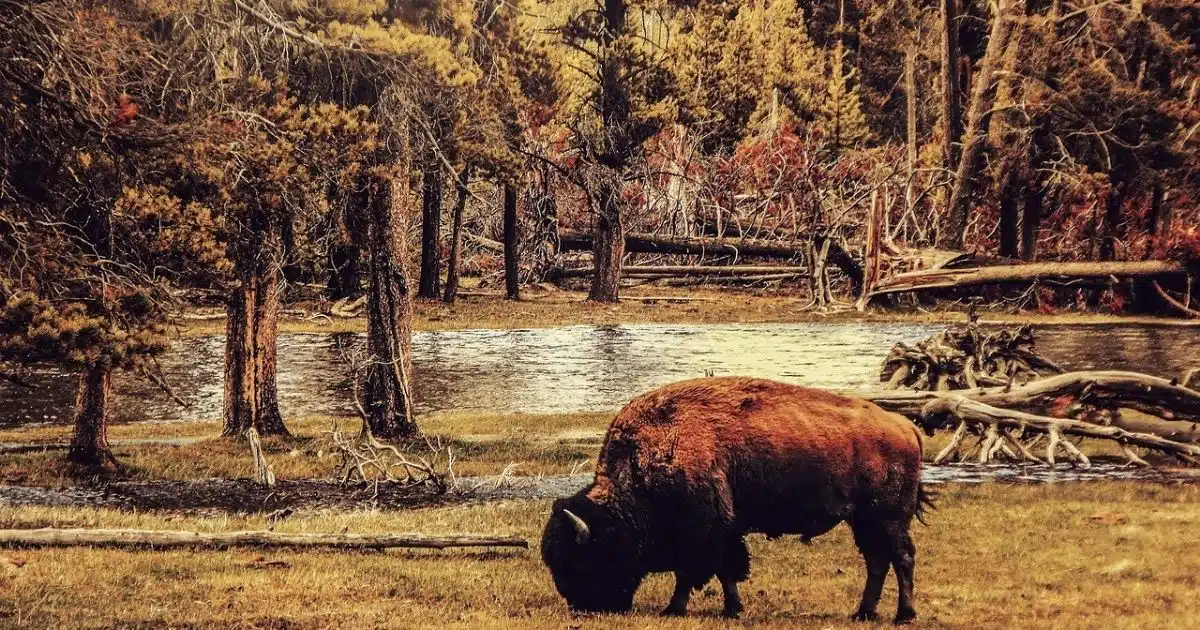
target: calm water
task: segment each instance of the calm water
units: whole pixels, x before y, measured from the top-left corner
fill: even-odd
[[[941,324],[784,324],[573,326],[531,330],[473,330],[417,333],[414,338],[415,388],[419,413],[449,409],[506,412],[601,411],[618,409],[634,395],[656,386],[705,374],[758,376],[826,388],[864,388],[877,384],[880,362],[895,341],[916,341],[944,328]],[[1037,329],[1038,350],[1069,369],[1125,369],[1172,376],[1200,364],[1200,327],[1111,325],[1107,326],[1048,326]],[[180,408],[157,389],[136,378],[117,376],[114,422],[146,421],[217,420],[221,418],[223,335],[181,339],[162,362],[170,382],[191,407]],[[284,415],[352,414],[350,373],[342,356],[365,343],[363,334],[281,334],[279,353],[279,392]],[[0,426],[70,422],[76,378],[68,374],[45,372],[37,375],[38,389],[29,393],[0,387]]]

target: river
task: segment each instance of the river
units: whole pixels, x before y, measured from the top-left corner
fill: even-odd
[[[414,386],[419,414],[447,410],[507,412],[568,412],[616,410],[636,394],[662,384],[706,374],[755,376],[826,388],[866,388],[877,384],[880,362],[895,341],[916,341],[944,328],[944,324],[799,323],[769,324],[564,326],[557,328],[420,332],[414,335]],[[1173,376],[1193,366],[1200,355],[1200,327],[1133,325],[1073,326],[1042,326],[1037,329],[1038,351],[1070,369],[1124,369]],[[161,361],[168,379],[189,407],[179,407],[154,386],[132,376],[118,375],[112,422],[220,420],[222,412],[223,335],[181,338]],[[352,414],[352,375],[345,357],[361,349],[366,337],[353,333],[329,334],[281,334],[279,342],[279,396],[285,417]],[[35,391],[0,387],[0,426],[70,423],[77,377],[51,369],[34,373]]]

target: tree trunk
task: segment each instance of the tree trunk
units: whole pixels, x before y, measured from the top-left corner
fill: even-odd
[[[227,307],[224,394],[224,422],[223,435],[228,437],[241,436],[253,426],[261,435],[289,435],[279,409],[276,384],[279,295],[278,270],[257,268],[245,273],[230,298]]]
[[[267,531],[202,532],[198,531],[164,530],[58,528],[40,528],[36,529],[0,529],[0,545],[28,547],[57,547],[94,546],[128,548],[179,549],[209,548],[224,549],[235,547],[281,548],[301,549],[320,548],[353,550],[370,549],[409,548],[440,549],[466,547],[513,547],[528,548],[528,542],[523,538],[511,536],[458,534],[428,536],[420,534],[290,533]]]
[[[1121,211],[1128,188],[1124,182],[1114,180],[1106,197],[1105,211],[1101,230],[1102,234],[1099,255],[1100,260],[1105,261],[1115,260],[1116,250],[1116,245],[1121,217]]]
[[[1037,234],[1040,223],[1044,192],[1041,182],[1035,178],[1027,183],[1024,193],[1024,200],[1021,223],[1021,259],[1027,261],[1036,261],[1036,254]]]
[[[462,228],[463,214],[468,193],[468,186],[471,168],[468,164],[458,175],[455,182],[456,194],[456,202],[453,210],[450,254],[447,266],[447,278],[442,300],[446,303],[454,303],[456,299],[459,285],[459,266],[461,254]]]
[[[441,217],[442,175],[441,169],[434,163],[426,167],[423,174],[422,215],[423,219],[422,230],[422,254],[418,296],[422,298],[435,299],[439,297],[440,274],[441,268],[440,262],[439,239]]]
[[[537,282],[544,280],[551,271],[559,266],[559,233],[556,202],[553,187],[553,174],[549,167],[543,166],[538,171],[538,182],[530,208],[534,215],[533,221],[534,233],[526,238],[532,281]]]
[[[617,191],[612,182],[604,181],[598,186],[599,206],[596,219],[593,240],[593,258],[595,272],[592,278],[589,300],[599,302],[617,302],[619,298],[619,284],[625,245],[622,221]]]
[[[944,134],[942,150],[944,167],[947,172],[953,172],[957,159],[955,145],[962,135],[961,102],[957,69],[958,61],[958,33],[956,0],[941,0],[942,25],[941,42],[942,121]]]
[[[1009,258],[1014,258],[1018,257],[1019,226],[1018,203],[1023,187],[1019,171],[1015,163],[1016,157],[1009,160],[1004,178],[1004,183],[1000,193],[999,240],[999,256]]]
[[[1009,0],[999,0],[986,49],[976,78],[968,111],[967,128],[963,136],[963,146],[951,192],[948,209],[947,223],[938,236],[938,245],[940,249],[955,250],[963,249],[975,179],[979,176],[982,155],[988,133],[988,127],[995,91],[992,84],[995,71],[1006,53],[1013,30],[1013,21],[1009,15],[1013,2]]]
[[[917,92],[915,76],[915,69],[917,50],[915,46],[910,46],[906,51],[904,72],[906,103],[906,131],[907,167],[907,179],[905,191],[906,210],[911,211],[915,202],[916,188],[916,177],[918,157],[917,138]]]
[[[242,278],[230,297],[227,305],[224,389],[224,422],[223,435],[228,437],[241,436],[248,429],[253,426],[258,407],[255,380],[256,349],[254,331],[254,310],[258,300],[257,296],[258,284],[256,275],[250,274]]]
[[[506,182],[503,186],[503,229],[506,299],[520,300],[519,287],[519,268],[518,264],[519,250],[518,220],[517,213],[518,206],[516,189],[512,184]]]
[[[1147,227],[1147,233],[1156,244],[1160,244],[1170,232],[1170,224],[1171,220],[1170,209],[1164,202],[1165,192],[1161,181],[1156,180],[1152,183],[1150,206]],[[1152,248],[1145,253],[1148,258],[1153,253]]]
[[[333,246],[330,253],[330,262],[332,267],[329,280],[329,293],[330,299],[335,301],[360,295],[362,286],[360,261],[361,253],[361,246],[354,244],[342,244]]]
[[[107,415],[111,386],[112,368],[107,364],[94,364],[86,367],[80,379],[76,405],[76,413],[73,439],[68,454],[68,460],[74,464],[94,468],[118,464],[110,449],[107,438]]]
[[[403,204],[407,197],[403,188],[403,179],[372,175],[366,199],[368,224],[369,277],[367,329],[367,349],[368,359],[362,388],[366,430],[378,438],[391,440],[415,437],[421,434],[412,416],[410,387],[411,363],[411,308],[408,281],[404,274],[404,210],[395,208],[397,203]]]
[[[279,274],[269,269],[260,280],[259,288],[255,296],[255,305],[252,321],[253,325],[255,358],[254,363],[254,376],[256,392],[256,414],[253,425],[260,435],[289,435],[279,408],[277,384],[277,362],[278,318],[280,306]]]

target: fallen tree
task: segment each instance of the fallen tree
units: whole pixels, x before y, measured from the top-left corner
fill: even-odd
[[[209,532],[121,529],[72,529],[43,528],[39,529],[0,529],[0,546],[45,547],[93,546],[116,547],[148,547],[163,549],[205,547],[221,549],[233,547],[266,547],[364,549],[409,548],[440,549],[470,547],[511,547],[528,548],[528,542],[524,538],[508,536],[454,535],[432,536],[417,534],[309,534],[260,531]]]
[[[632,253],[667,254],[680,255],[704,255],[763,258],[792,260],[802,259],[811,252],[807,243],[736,238],[667,236],[641,233],[625,233],[625,252]],[[840,268],[850,279],[853,291],[857,292],[862,281],[863,273],[861,266],[847,251],[832,239],[818,236],[815,240],[821,248],[828,244],[827,254],[829,262]],[[592,251],[592,237],[591,233],[575,230],[559,229],[560,251]]]
[[[661,266],[629,266],[623,268],[622,275],[626,277],[668,277],[691,276],[713,276],[732,277],[772,275],[786,275],[792,277],[803,277],[809,274],[808,268],[800,266],[733,265],[663,265]],[[589,267],[562,269],[559,276],[564,278],[589,277],[595,271]]]
[[[891,294],[976,286],[1047,281],[1095,281],[1107,284],[1114,278],[1130,278],[1156,280],[1182,279],[1188,275],[1187,267],[1175,261],[1153,261],[1097,262],[1049,262],[950,269],[931,269],[899,274],[883,280],[876,285],[869,295],[868,300]]]
[[[1074,461],[1086,465],[1086,458],[1075,452],[1073,444],[1059,443],[1063,435],[1109,440],[1117,444],[1131,464],[1146,465],[1130,447],[1135,446],[1182,458],[1191,463],[1200,463],[1200,393],[1175,381],[1138,373],[1117,371],[1069,372],[1032,381],[1023,385],[935,391],[889,390],[851,393],[883,408],[907,416],[931,434],[949,426],[957,427],[949,445],[934,459],[938,464],[960,450],[967,435],[978,435],[979,461],[990,461],[1002,456],[1017,460],[1040,461],[1053,465],[1053,457],[1049,455],[1042,461],[1026,452],[1036,442],[1048,437],[1050,450],[1062,447]]]

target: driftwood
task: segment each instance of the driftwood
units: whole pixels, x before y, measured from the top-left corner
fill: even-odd
[[[1124,262],[1050,262],[955,269],[931,269],[895,275],[880,282],[870,294],[870,298],[896,293],[915,292],[930,290],[1013,283],[1024,283],[1049,280],[1068,281],[1096,281],[1107,284],[1112,278],[1137,278],[1159,280],[1185,277],[1187,269],[1176,261],[1128,261]]]
[[[1042,375],[1063,373],[1064,369],[1035,352],[1033,329],[1029,326],[985,334],[975,323],[974,308],[969,325],[952,327],[912,346],[901,342],[893,346],[883,364],[880,379],[889,389],[902,388],[940,391],[1002,385],[1034,379]]]
[[[1054,464],[1050,454],[1043,460],[1030,456],[1031,443],[1048,437],[1048,449],[1063,448],[1074,461],[1086,465],[1086,458],[1061,437],[1066,435],[1115,441],[1131,464],[1146,464],[1130,447],[1145,448],[1200,463],[1200,392],[1166,379],[1138,373],[1117,371],[1070,372],[1040,379],[1019,386],[989,387],[952,391],[889,390],[851,393],[855,396],[869,400],[887,410],[906,415],[929,433],[951,426],[956,427],[951,442],[934,460],[941,463],[960,449],[968,435],[979,436],[980,462],[1002,457]],[[1138,414],[1122,413],[1134,409]]]
[[[263,531],[208,532],[120,529],[69,529],[44,528],[40,529],[0,529],[0,546],[45,547],[95,546],[116,547],[148,547],[163,549],[205,547],[222,549],[233,547],[265,547],[365,549],[409,548],[442,549],[464,547],[511,547],[528,548],[528,542],[524,538],[508,536],[453,535],[431,536],[416,534],[300,534]]]

